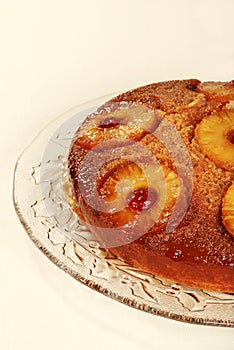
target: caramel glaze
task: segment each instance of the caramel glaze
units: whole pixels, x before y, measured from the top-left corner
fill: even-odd
[[[194,79],[180,81],[172,81],[153,84],[138,88],[120,95],[105,104],[102,108],[106,108],[113,103],[118,103],[123,101],[139,103],[160,112],[167,121],[173,124],[184,142],[189,152],[193,168],[193,188],[192,195],[188,209],[179,225],[171,232],[166,232],[166,222],[152,227],[144,235],[129,243],[121,244],[127,237],[119,236],[119,246],[112,248],[108,248],[113,254],[135,267],[170,280],[174,282],[201,289],[211,290],[234,293],[234,240],[224,227],[221,220],[221,211],[222,199],[234,179],[234,172],[219,168],[202,153],[194,136],[195,127],[204,117],[216,111],[225,108],[225,103],[216,99],[208,98],[200,89],[201,81]],[[85,176],[79,173],[79,165],[88,151],[76,142],[79,137],[79,129],[72,143],[68,159],[71,180],[76,203],[75,210],[87,224],[94,233],[102,240],[101,227],[110,228],[115,227],[109,217],[104,216],[97,210],[89,206],[82,196],[78,184],[78,179]],[[148,134],[142,137],[140,143],[150,149],[157,159],[171,169],[176,169],[168,151],[153,135]],[[101,153],[97,156],[102,157]]]

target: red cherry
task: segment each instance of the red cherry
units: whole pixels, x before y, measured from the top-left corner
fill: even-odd
[[[140,188],[129,194],[128,199],[129,207],[134,211],[144,211],[149,209],[154,205],[157,200],[158,196],[156,192],[152,189],[144,188]]]
[[[226,136],[228,141],[233,144],[234,144],[234,129],[232,129],[228,131]]]
[[[100,122],[98,125],[99,128],[111,128],[116,127],[120,125],[124,124],[125,120],[126,119],[120,118],[108,117],[103,120],[101,121]]]

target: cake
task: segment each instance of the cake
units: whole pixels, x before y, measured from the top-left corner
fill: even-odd
[[[221,292],[234,293],[234,81],[226,82],[201,82],[196,79],[190,79],[153,83],[121,94],[108,101],[87,117],[75,133],[68,155],[68,167],[73,196],[73,210],[96,237],[103,248],[107,249],[115,256],[136,268],[177,283],[196,288]]]

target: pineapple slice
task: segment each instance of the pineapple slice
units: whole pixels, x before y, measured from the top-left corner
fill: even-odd
[[[118,167],[114,173],[107,179],[100,190],[101,195],[104,200],[110,203],[110,208],[109,212],[112,213],[114,208],[115,212],[110,216],[110,220],[117,226],[123,226],[135,220],[141,214],[140,223],[146,227],[150,228],[154,225],[162,226],[166,224],[178,197],[179,191],[179,180],[177,175],[174,171],[170,170],[163,166],[159,166],[155,164],[148,164],[141,167],[133,162],[127,165]]]
[[[198,85],[197,90],[199,92],[203,93],[209,101],[210,100],[215,100],[219,102],[229,102],[230,100],[234,100],[234,80],[233,80],[229,82],[205,82]]]
[[[130,140],[138,141],[145,135],[153,131],[161,120],[163,116],[158,112],[156,112],[142,105],[122,103],[101,111],[90,116],[78,131],[76,137],[76,144],[77,144],[87,149],[92,149],[98,145],[106,141],[115,140],[118,142]]]
[[[223,199],[222,206],[222,220],[223,224],[230,234],[234,237],[234,181],[231,186],[230,186]]]
[[[219,167],[228,170],[234,170],[234,110],[226,110],[211,115],[204,118],[198,125],[195,132],[195,137],[203,153]]]

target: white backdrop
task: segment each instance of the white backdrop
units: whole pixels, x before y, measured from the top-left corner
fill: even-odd
[[[1,168],[0,172],[1,220],[0,264],[1,276],[0,301],[0,348],[4,350],[75,349],[101,349],[108,347],[114,349],[217,349],[230,350],[234,348],[234,329],[227,329],[190,325],[146,314],[111,300],[83,286],[55,266],[34,247],[18,221],[12,203],[13,168],[17,158],[42,127],[59,114],[76,105],[106,94],[135,87],[147,83],[178,78],[198,78],[202,80],[230,80],[234,78],[234,55],[233,34],[234,2],[230,0],[143,0],[94,1],[68,0],[0,0],[0,82],[1,120],[0,136]]]

